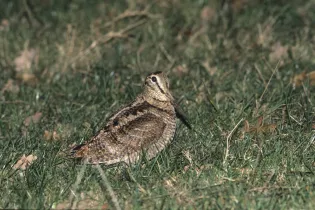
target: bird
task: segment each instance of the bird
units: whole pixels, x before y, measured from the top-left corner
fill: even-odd
[[[169,144],[174,137],[176,128],[176,116],[189,128],[191,127],[179,107],[175,102],[169,88],[169,81],[165,73],[160,71],[149,74],[146,78],[144,84],[143,91],[136,97],[134,101],[119,110],[111,116],[105,126],[98,133],[85,143],[73,147],[71,151],[71,156],[84,162],[90,164],[99,164],[112,165],[118,163],[134,164],[140,159],[142,154],[146,155],[147,159],[152,159]]]

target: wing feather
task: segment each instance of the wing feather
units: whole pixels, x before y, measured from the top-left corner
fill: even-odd
[[[153,145],[157,144],[162,137],[167,124],[159,117],[151,113],[144,113],[144,114],[132,120],[128,123],[116,129],[106,129],[102,130],[89,142],[83,148],[85,149],[83,153],[81,150],[76,151],[76,154],[80,154],[82,158],[87,160],[92,163],[104,163],[111,164],[119,162],[127,157],[131,157],[135,156]]]

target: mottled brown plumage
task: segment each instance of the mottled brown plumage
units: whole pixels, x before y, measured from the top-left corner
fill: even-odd
[[[157,72],[147,76],[144,87],[144,91],[136,98],[134,102],[123,108],[113,115],[109,120],[104,129],[100,130],[98,134],[85,144],[75,147],[72,151],[74,158],[81,158],[85,161],[92,164],[103,163],[107,165],[118,163],[118,162],[133,163],[137,161],[144,151],[149,159],[156,156],[174,137],[176,126],[176,113],[174,105],[174,100],[169,90],[169,85],[168,80],[162,72]]]

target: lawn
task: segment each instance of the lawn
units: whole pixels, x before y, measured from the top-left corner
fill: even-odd
[[[166,209],[314,209],[315,202],[315,76],[315,1],[256,0],[210,1],[177,0],[143,1],[89,1],[25,0],[17,1],[1,0],[0,5],[0,187],[1,192],[0,208],[39,208]],[[170,145],[152,160],[144,159],[132,166],[118,165],[113,167],[86,165],[69,158],[67,154],[72,146],[86,141],[104,126],[108,117],[123,105],[133,100],[141,91],[146,74],[162,70],[168,75],[172,92],[189,119],[193,129],[188,128],[179,120],[175,137]]]

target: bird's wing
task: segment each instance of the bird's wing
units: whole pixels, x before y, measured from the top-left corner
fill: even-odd
[[[75,157],[81,157],[85,159],[90,159],[89,162],[94,163],[103,163],[112,164],[118,162],[120,162],[124,159],[129,156],[131,157],[142,152],[143,150],[147,150],[149,147],[153,147],[158,143],[158,147],[162,147],[163,142],[160,142],[161,139],[166,126],[163,120],[159,117],[151,113],[145,113],[131,120],[127,123],[121,126],[120,127],[119,122],[111,124],[116,128],[111,127],[107,127],[107,129],[101,130],[90,142],[83,146],[76,152],[77,156]]]

